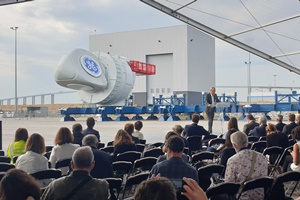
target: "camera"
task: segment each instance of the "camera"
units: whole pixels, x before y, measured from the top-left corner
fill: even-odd
[[[185,192],[184,187],[183,189],[183,185],[186,185],[186,182],[184,180],[180,179],[170,179],[173,184],[175,188],[177,194],[178,193]]]

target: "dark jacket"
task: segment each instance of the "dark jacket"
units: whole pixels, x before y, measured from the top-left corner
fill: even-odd
[[[80,144],[78,145],[82,146],[82,140],[84,136],[80,131],[74,131],[73,133],[74,139],[73,143],[76,144]]]
[[[278,131],[282,132],[284,127],[284,126],[287,124],[280,122],[276,124],[276,128]]]
[[[249,136],[254,136],[259,138],[263,136],[266,136],[266,127],[267,125],[265,124],[263,125],[261,125],[256,127],[249,132]]]
[[[112,161],[111,156],[107,153],[99,150],[95,147],[91,147],[93,152],[94,156],[95,165],[91,172],[91,176],[95,178],[104,178],[113,177],[113,172]]]
[[[245,124],[243,128],[243,132],[247,135],[249,134],[249,132],[257,126],[259,126],[259,123],[256,122],[252,120],[253,121],[248,122],[250,123]]]
[[[190,136],[197,136],[207,135],[211,134],[206,130],[205,131],[204,127],[199,125],[195,123],[194,123],[190,125],[186,125],[183,132],[183,136],[186,138]]]
[[[298,126],[295,122],[291,122],[291,123],[284,126],[282,133],[286,134],[287,135],[291,134],[293,129]]]
[[[92,128],[88,128],[84,130],[83,129],[83,134],[84,136],[90,134],[92,134],[96,136],[98,140],[99,143],[100,141],[100,135],[98,131]]]

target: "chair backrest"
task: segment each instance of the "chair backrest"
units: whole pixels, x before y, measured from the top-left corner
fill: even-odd
[[[4,156],[5,154],[6,153],[2,150],[0,150],[0,156]]]
[[[280,158],[284,150],[281,147],[275,146],[271,147],[269,147],[265,149],[264,148],[263,155],[268,155],[269,157],[269,163],[272,164],[276,165]]]
[[[54,146],[46,146],[46,152],[51,151],[52,151],[53,147]]]
[[[144,152],[143,155],[145,157],[154,157],[158,158],[159,156],[165,154],[163,153],[161,148],[153,148],[151,149],[150,149]]]
[[[62,175],[62,174],[61,170],[53,169],[46,169],[48,170],[44,170],[40,171],[30,174],[32,176],[36,179],[38,180],[49,179],[53,178],[56,179],[61,177]]]
[[[104,148],[105,147],[105,143],[98,142],[97,147],[99,149]]]
[[[132,186],[140,184],[141,182],[147,179],[148,179],[149,175],[149,173],[142,173],[132,176],[130,176],[127,180],[125,184],[123,192],[122,199],[124,199],[125,194],[126,190],[130,187],[131,188]]]
[[[283,162],[284,162],[287,155],[290,155],[290,152],[288,151],[293,150],[293,146],[294,145],[290,146],[284,149],[283,153],[282,154],[279,158],[277,162],[276,164],[275,162],[275,165],[276,167],[283,164]]]
[[[133,166],[131,162],[123,161],[115,161],[117,162],[113,162],[113,169],[114,177],[117,178],[124,178],[122,177],[126,174],[129,174],[131,171]]]
[[[66,159],[64,159],[56,162],[55,167],[57,169],[65,167],[70,167],[70,164],[72,159],[70,158]]]
[[[0,172],[5,172],[9,170],[10,169],[15,168],[15,165],[8,163],[0,163]]]
[[[228,195],[228,199],[232,199],[233,200],[235,199],[235,195],[238,193],[240,186],[240,184],[238,183],[234,183],[224,182],[226,183],[221,183],[217,185],[210,187],[207,189],[206,194],[208,198],[209,199],[216,196],[221,195]]]
[[[208,147],[210,147],[214,145],[225,144],[225,142],[226,140],[222,138],[213,138],[215,139],[211,139],[208,143]]]
[[[0,156],[0,162],[6,163],[10,163],[11,162],[11,158],[7,156]]]
[[[270,177],[260,177],[258,178],[257,178],[247,181],[242,185],[242,189],[239,194],[237,199],[241,199],[240,198],[244,192],[255,189],[263,188],[264,190],[264,192],[265,198],[269,192],[269,191],[272,186],[274,179]]]
[[[259,141],[266,141],[266,136],[261,136],[259,139]]]
[[[123,180],[120,178],[107,178],[103,179],[105,180],[109,183],[109,187],[111,195],[111,199],[118,199],[119,194],[121,190],[122,182]],[[114,192],[115,189],[117,193],[117,196]]]
[[[128,152],[121,153],[117,155],[116,161],[127,161],[133,163],[134,163],[135,160],[140,159],[141,155],[141,153],[136,151],[126,151]]]
[[[100,148],[100,150],[108,153],[113,153],[114,151],[114,146],[105,146],[107,147]]]
[[[288,146],[291,146],[295,144],[297,142],[293,139],[289,139],[288,142]]]
[[[145,147],[145,145],[143,144],[135,144],[137,148],[137,151],[142,153],[144,151]]]
[[[13,159],[13,163],[17,163],[16,162],[19,156],[14,156]]]
[[[205,142],[207,146],[207,144],[210,140],[218,137],[218,135],[210,134],[211,135],[206,135],[202,136],[202,140],[204,144]]]
[[[287,194],[284,190],[283,184],[289,182],[295,182],[295,183],[292,189],[289,188],[290,194],[287,196],[292,196],[299,183],[300,179],[300,172],[298,171],[290,171],[279,175],[277,177],[275,180],[271,190],[270,193],[269,197],[278,197],[278,191],[280,191],[282,189],[283,194],[287,195]]]
[[[139,139],[141,144],[146,144],[146,140],[144,139]]]
[[[151,145],[156,147],[160,147],[165,143],[159,142],[154,142],[156,143],[152,143]]]
[[[190,155],[191,154],[196,151],[200,150],[202,147],[202,136],[189,136],[191,137],[187,137],[188,146],[190,151]]]
[[[205,192],[207,189],[211,184],[211,178],[213,174],[217,174],[221,175],[222,174],[224,170],[224,166],[222,165],[215,164],[211,164],[201,167],[198,169],[199,185]]]
[[[184,147],[183,154],[184,152],[187,156],[189,153],[189,148],[188,147]]]
[[[260,139],[258,137],[254,136],[248,136],[248,142],[251,143],[256,142]]]
[[[135,161],[133,167],[133,171],[140,168],[143,171],[147,170],[151,170],[154,165],[156,164],[157,160],[157,158],[155,157],[143,157],[145,158],[141,158]]]
[[[251,151],[252,150],[262,153],[264,149],[265,149],[267,145],[266,141],[257,141],[259,142],[254,142],[251,147]]]
[[[107,144],[107,146],[113,146],[114,141],[109,141]]]
[[[195,163],[199,161],[207,160],[212,162],[214,158],[215,154],[212,152],[206,151],[202,151],[204,152],[200,152],[192,155],[191,159],[191,163]]]

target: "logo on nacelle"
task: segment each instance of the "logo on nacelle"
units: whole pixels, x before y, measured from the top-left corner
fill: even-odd
[[[81,64],[83,68],[86,72],[92,76],[96,77],[100,77],[102,73],[101,70],[101,69],[98,63],[92,58],[89,56],[85,55],[81,57]]]

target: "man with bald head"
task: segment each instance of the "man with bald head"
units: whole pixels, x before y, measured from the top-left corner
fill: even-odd
[[[44,192],[41,198],[43,200],[49,200],[68,199],[77,200],[82,199],[97,200],[95,199],[103,200],[107,200],[109,197],[109,189],[107,181],[93,178],[90,173],[94,166],[94,158],[93,153],[90,147],[80,147],[74,151],[72,158],[71,165],[73,172],[69,175],[58,179],[50,183]]]
[[[213,87],[210,89],[210,93],[207,94],[205,100],[205,104],[206,106],[205,111],[207,115],[208,119],[208,130],[211,134],[212,132],[212,128],[214,116],[216,109],[216,103],[221,101],[218,98],[218,97],[215,92],[215,87]]]

